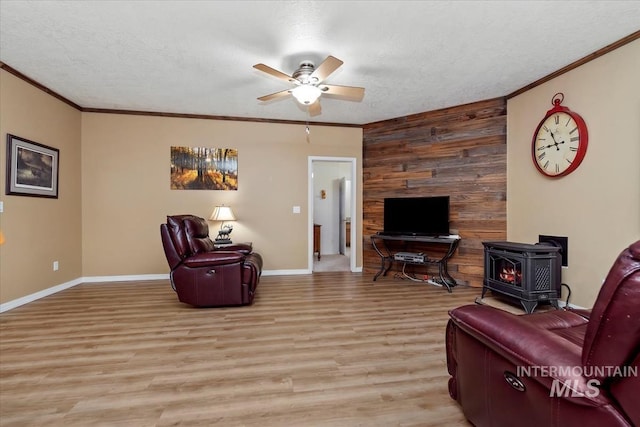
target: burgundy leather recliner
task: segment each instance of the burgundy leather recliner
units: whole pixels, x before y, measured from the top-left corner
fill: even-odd
[[[170,278],[173,289],[177,292],[180,301],[198,307],[244,305],[252,303],[262,270],[263,261],[260,254],[253,252],[251,245],[238,244],[216,249],[213,242],[209,237],[208,223],[202,218],[192,215],[167,216],[167,223],[160,226],[161,236],[165,253],[170,269]]]
[[[619,255],[603,284],[592,310],[557,310],[518,316],[488,306],[468,305],[451,310],[446,335],[446,348],[450,396],[458,401],[467,419],[476,426],[578,426],[583,427],[640,426],[640,241],[632,244]]]

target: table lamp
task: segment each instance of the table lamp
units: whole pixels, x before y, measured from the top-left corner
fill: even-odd
[[[222,205],[214,208],[213,212],[210,217],[210,220],[215,221],[222,221],[221,226],[217,236],[215,239],[215,244],[231,244],[232,242],[229,237],[233,227],[232,225],[224,225],[225,221],[235,221],[236,219],[230,207]]]

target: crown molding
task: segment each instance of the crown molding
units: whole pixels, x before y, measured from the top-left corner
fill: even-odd
[[[152,116],[212,120],[219,120],[249,122],[304,125],[344,127],[361,128],[363,125],[325,122],[312,122],[289,120],[265,119],[225,116],[209,115],[172,113],[141,111],[113,109],[91,108],[83,107],[73,102],[3,62],[0,62],[0,68],[65,103],[81,112],[112,114]]]
[[[0,69],[4,70],[31,85],[39,89],[63,102],[76,109],[82,112],[82,107],[59,94],[27,76],[3,62],[0,62]]]
[[[148,116],[197,119],[212,120],[220,120],[244,122],[252,122],[276,124],[287,124],[317,126],[329,126],[342,127],[361,128],[361,125],[341,123],[321,122],[312,122],[289,120],[268,119],[254,118],[210,115],[173,113],[126,110],[93,108],[81,108],[82,112],[109,114],[137,115]]]
[[[513,92],[507,95],[506,96],[506,100],[512,98],[547,82],[567,72],[577,68],[614,50],[640,38],[640,30],[639,30],[622,39],[621,39],[578,60],[560,69]]]
[[[136,115],[181,118],[251,122],[304,125],[327,126],[361,128],[367,125],[315,122],[310,123],[303,121],[266,119],[209,115],[154,112],[113,109],[90,108],[82,107],[27,76],[3,62],[0,62],[0,69],[4,70],[82,112],[114,114]],[[506,99],[510,99],[587,63],[640,38],[640,30],[639,30],[560,69],[517,90],[505,96]]]

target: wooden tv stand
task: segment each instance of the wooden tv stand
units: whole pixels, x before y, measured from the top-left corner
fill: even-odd
[[[376,234],[371,236],[371,240],[373,248],[381,258],[381,265],[380,269],[374,277],[373,282],[381,275],[386,275],[392,266],[394,262],[416,265],[438,265],[438,276],[436,279],[436,283],[445,287],[449,292],[453,292],[451,288],[457,284],[454,278],[448,273],[447,266],[447,262],[453,255],[458,246],[461,239],[458,237],[436,237],[404,235],[390,235]],[[396,247],[390,248],[389,242],[398,242],[403,249],[416,246],[415,244],[431,244],[446,245],[446,251],[444,255],[438,258],[429,258],[425,253],[423,261],[419,261],[397,260],[395,256],[399,252]],[[419,280],[426,282],[428,280]]]

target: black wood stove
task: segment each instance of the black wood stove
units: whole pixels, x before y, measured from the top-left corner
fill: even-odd
[[[490,290],[506,297],[520,302],[526,313],[532,313],[540,302],[547,302],[558,308],[558,300],[561,294],[561,260],[560,247],[543,244],[532,244],[505,242],[483,242],[484,248],[484,277],[482,294],[483,298],[486,291]]]

